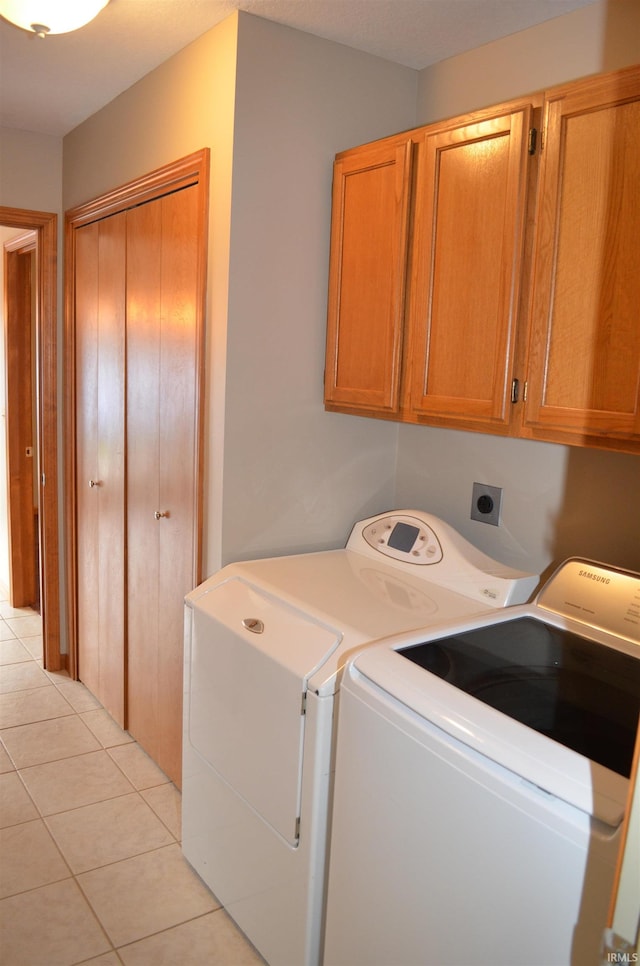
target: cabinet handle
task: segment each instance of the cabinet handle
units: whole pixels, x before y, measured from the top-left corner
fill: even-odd
[[[169,511],[161,511],[157,510],[154,512],[154,516],[156,520],[160,520],[162,518],[168,518],[169,516]]]
[[[90,479],[89,482],[89,487],[92,488],[103,485],[101,481],[97,480]]]

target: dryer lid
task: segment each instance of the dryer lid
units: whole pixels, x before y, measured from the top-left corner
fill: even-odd
[[[204,760],[291,846],[297,845],[301,798],[305,720],[303,700],[308,678],[340,643],[337,632],[239,578],[231,578],[189,603],[193,610],[188,690],[187,739]]]
[[[340,631],[277,595],[241,576],[233,575],[219,583],[214,584],[203,593],[187,597],[188,604],[196,611],[213,618],[240,634],[251,647],[299,678],[303,689],[309,677],[316,672],[339,645],[342,635]]]

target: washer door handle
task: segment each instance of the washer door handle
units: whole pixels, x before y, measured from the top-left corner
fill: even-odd
[[[259,634],[263,633],[264,629],[264,624],[260,619],[254,618],[245,618],[242,622],[243,627],[253,633]]]

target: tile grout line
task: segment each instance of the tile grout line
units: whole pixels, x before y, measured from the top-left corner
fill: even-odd
[[[82,718],[83,714],[89,713],[93,710],[108,713],[98,702],[95,708],[78,711],[66,697],[59,686],[53,672],[46,672],[42,665],[41,659],[34,657],[20,638],[14,636],[7,640],[16,640],[24,646],[28,656],[26,661],[14,662],[0,667],[10,667],[33,664],[41,669],[47,676],[47,682],[42,684],[39,688],[21,688],[4,693],[20,693],[20,691],[30,691],[53,687],[69,707],[69,714],[59,715],[54,718],[46,718],[4,728],[1,731],[9,731],[13,727],[20,727],[30,724],[37,724],[55,720],[60,717],[77,717],[100,745],[100,751],[104,752],[130,786],[129,790],[86,805],[80,805],[45,815],[31,793],[24,779],[23,772],[40,764],[51,764],[71,758],[84,757],[76,754],[53,759],[49,761],[31,765],[19,766],[0,736],[0,741],[5,752],[8,757],[19,780],[22,788],[25,792],[38,817],[27,821],[37,821],[42,824],[65,867],[69,875],[55,881],[60,882],[71,880],[80,892],[110,947],[110,951],[118,957],[118,961],[122,962],[115,945],[82,885],[79,877],[85,873],[115,865],[134,856],[129,856],[124,859],[120,858],[86,870],[81,873],[75,873],[55,837],[48,823],[46,818],[82,810],[88,807],[128,796],[135,796],[140,802],[160,823],[167,834],[171,837],[172,841],[166,845],[147,849],[135,855],[142,855],[152,853],[168,846],[180,845],[180,841],[170,827],[143,796],[142,792],[171,783],[167,781],[141,788],[136,787],[119,763],[110,753],[110,748],[121,747],[131,744],[138,745],[131,737],[120,744],[106,745]],[[37,886],[18,891],[2,898],[10,898],[36,891],[44,886]],[[173,927],[167,927],[149,935],[159,935]],[[184,922],[193,921],[208,913],[193,916]],[[16,827],[28,823],[24,822],[18,822],[6,828]],[[6,623],[6,618],[0,615],[0,627]],[[94,751],[83,753],[87,755],[98,753]],[[67,677],[63,679],[71,683],[71,678]],[[87,960],[80,960],[78,966]],[[45,885],[54,885],[54,881]],[[7,625],[8,629],[13,633],[11,628]],[[132,945],[132,943],[127,943],[123,945]]]
[[[59,882],[71,881],[83,896],[90,912],[110,948],[104,955],[110,952],[117,956],[118,961],[122,962],[109,936],[91,904],[86,897],[68,860],[53,834],[39,805],[32,795],[23,775],[24,767],[19,767],[0,734],[0,743],[11,764],[19,782],[38,818],[30,821],[37,821],[41,824],[58,856],[67,871],[68,875],[42,885],[18,891],[2,898],[11,898],[33,892],[48,885],[54,885]],[[27,660],[23,662],[13,662],[1,667],[11,667],[21,664],[33,664],[45,673],[42,664],[42,660],[35,657],[21,638],[15,635],[11,638],[2,637],[2,641],[15,639],[24,647],[27,655]],[[52,687],[56,689],[56,693],[65,701],[69,708],[69,714],[59,717],[68,717],[79,714],[62,693],[50,676],[47,676],[47,682],[41,685],[41,688]],[[7,623],[5,617],[0,616],[0,627],[6,625],[9,631],[13,634],[13,630]],[[19,693],[24,690],[37,690],[41,689],[20,688],[5,693]],[[18,822],[6,828],[16,827],[28,823]],[[49,718],[39,720],[49,721],[55,719]],[[9,727],[1,730],[10,731]]]
[[[119,749],[134,748],[148,759],[147,755],[134,739],[124,731],[125,740],[110,745],[109,723],[101,730],[97,718],[95,731],[83,717],[97,711],[108,717],[108,722],[113,723],[105,709],[91,696],[96,703],[93,707],[81,708],[81,702],[74,705],[71,691],[68,698],[64,688],[75,683],[69,677],[44,670],[41,657],[37,657],[20,639],[14,636],[8,639],[23,645],[26,655],[25,659],[0,665],[0,674],[3,667],[11,667],[17,664],[36,665],[47,675],[47,682],[35,688],[16,688],[4,693],[17,693],[21,690],[33,691],[53,687],[69,706],[69,713],[1,729],[5,734],[14,728],[31,724],[36,725],[76,717],[99,746],[92,751],[76,752],[41,762],[19,766],[16,759],[9,751],[0,735],[0,744],[5,751],[11,768],[7,772],[16,772],[22,789],[26,794],[25,807],[28,802],[52,843],[68,874],[65,878],[24,889],[6,898],[13,899],[17,896],[26,896],[47,887],[71,882],[83,904],[84,915],[89,914],[108,948],[102,954],[80,958],[70,957],[66,966],[80,966],[103,960],[120,964],[128,962],[129,955],[134,955],[138,963],[138,952],[126,953],[126,949],[150,942],[172,942],[176,932],[200,922],[203,930],[235,930],[235,925],[228,926],[228,915],[215,897],[211,895],[195,872],[184,862],[194,879],[207,894],[207,902],[214,901],[214,906],[201,905],[199,912],[197,906],[188,905],[182,910],[183,916],[176,921],[167,919],[165,924],[149,922],[150,931],[123,941],[110,933],[108,925],[110,912],[109,907],[99,903],[95,907],[89,890],[85,889],[85,884],[90,887],[94,873],[98,875],[106,870],[113,869],[122,864],[165,852],[165,863],[175,861],[167,856],[166,849],[178,849],[181,855],[181,828],[175,821],[175,804],[169,791],[164,799],[162,791],[155,795],[155,805],[151,802],[157,789],[173,789],[173,794],[180,795],[175,785],[162,775],[163,779],[146,786],[145,765],[133,760],[129,771],[113,752]],[[51,821],[61,816],[77,813],[79,817],[83,809],[117,801],[129,797],[134,799],[144,812],[153,817],[156,826],[168,840],[165,844],[151,845],[144,843],[145,847],[142,851],[123,855],[77,873],[73,871],[74,856],[67,858],[51,826]],[[128,790],[112,794],[97,801],[74,805],[45,815],[46,806],[38,803],[26,782],[24,773],[41,765],[55,765],[71,759],[84,757],[99,752],[104,753],[119,775],[130,786]],[[255,951],[242,934],[238,933],[241,942],[251,948],[251,963],[256,961]],[[0,615],[0,632],[6,621],[5,617]],[[135,874],[135,867],[131,866],[131,874]],[[211,919],[215,913],[223,914]],[[27,824],[18,821],[16,825]],[[48,947],[42,947],[43,954]],[[0,899],[0,907],[4,900]],[[220,925],[214,926],[214,921]]]

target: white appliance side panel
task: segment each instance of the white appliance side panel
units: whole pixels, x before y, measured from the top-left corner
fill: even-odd
[[[481,966],[598,966],[600,944],[614,872],[619,835],[607,836],[593,824],[587,815],[542,792],[452,739],[426,722],[414,727],[390,705],[378,704],[352,680],[342,686],[329,877],[325,966]]]
[[[293,846],[297,839],[296,820],[300,813],[303,739],[305,717],[302,713],[302,697],[305,685],[304,674],[315,667],[337,642],[332,632],[264,595],[243,581],[233,580],[220,585],[195,604],[192,628],[189,715],[186,724],[190,744],[217,773],[279,834]],[[260,619],[265,628],[259,635],[243,628],[243,618]]]
[[[330,756],[334,699],[308,696],[300,838],[298,848],[291,847],[245,802],[193,748],[188,740],[184,741],[182,807],[182,847],[185,857],[207,884],[226,910],[271,966],[320,966],[320,952],[324,905],[324,885],[327,846],[326,833],[330,781]],[[185,690],[185,708],[188,709],[189,695]]]

